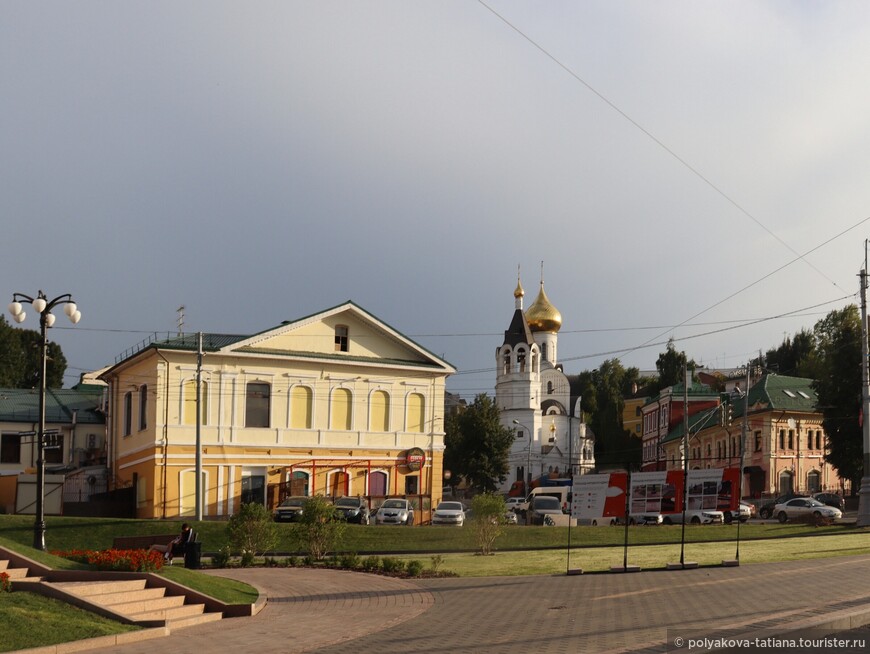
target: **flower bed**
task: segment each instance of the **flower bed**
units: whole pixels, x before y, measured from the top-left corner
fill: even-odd
[[[157,551],[140,549],[132,550],[84,550],[52,551],[54,555],[91,566],[99,570],[145,572],[152,572],[160,570],[164,563],[164,557],[162,553]]]

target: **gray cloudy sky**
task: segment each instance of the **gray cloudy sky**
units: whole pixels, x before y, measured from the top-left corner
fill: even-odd
[[[870,215],[870,4],[861,2],[535,2],[458,0],[431,2],[26,2],[0,4],[0,198],[5,246],[0,266],[3,293],[73,293],[84,315],[77,328],[60,319],[52,333],[69,358],[69,385],[81,371],[105,365],[151,332],[174,330],[177,306],[186,305],[185,330],[250,334],[351,299],[460,368],[448,386],[466,396],[494,388],[494,353],[511,318],[518,263],[530,305],[536,294],[543,259],[547,294],[564,316],[559,351],[569,373],[597,367],[605,357],[650,370],[669,335],[681,349],[708,366],[733,367],[855,298]],[[719,329],[789,313],[794,315],[710,334]]]

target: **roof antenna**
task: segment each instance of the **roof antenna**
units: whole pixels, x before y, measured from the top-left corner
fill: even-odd
[[[183,336],[184,315],[185,307],[186,306],[182,305],[177,308],[178,317],[177,320],[178,332],[178,336]]]
[[[541,264],[541,280],[540,282],[542,288],[544,284],[544,263],[542,259]]]

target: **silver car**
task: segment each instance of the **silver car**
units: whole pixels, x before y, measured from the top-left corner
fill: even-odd
[[[465,510],[462,503],[454,501],[441,501],[438,505],[433,513],[431,521],[433,525],[448,525],[463,526],[465,519]]]
[[[383,525],[387,524],[413,526],[414,524],[414,510],[412,504],[407,499],[387,499],[379,508],[375,515],[374,521],[376,525]]]
[[[780,523],[784,523],[791,519],[804,518],[811,517],[815,519],[821,519],[838,520],[842,517],[842,513],[839,509],[828,506],[812,498],[795,498],[774,506],[773,515],[778,519]]]

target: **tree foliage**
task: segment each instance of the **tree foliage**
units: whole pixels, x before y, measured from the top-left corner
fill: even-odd
[[[854,304],[839,310],[834,310],[816,324],[813,331],[815,342],[815,388],[824,417],[823,426],[828,438],[826,458],[837,470],[841,477],[852,480],[852,488],[857,489],[863,470],[863,441],[862,430],[858,419],[861,408],[861,346],[862,330],[860,312]]]
[[[493,493],[485,493],[474,496],[471,503],[472,515],[472,521],[479,553],[483,555],[489,555],[493,553],[495,540],[503,533],[503,526],[505,522],[505,504],[503,496]]]
[[[479,394],[467,407],[449,416],[446,421],[444,468],[452,472],[451,483],[455,485],[464,478],[473,489],[479,492],[494,492],[507,477],[509,470],[508,457],[514,437],[513,431],[501,425],[499,410],[494,400],[485,394]]]
[[[684,380],[683,373],[684,366],[692,370],[696,369],[698,366],[693,360],[689,360],[684,351],[677,351],[672,337],[668,342],[665,352],[661,353],[656,362],[656,367],[659,374],[658,384],[660,389],[683,383]]]
[[[590,414],[589,425],[595,435],[595,451],[596,461],[599,466],[634,466],[640,464],[641,448],[640,441],[623,428],[622,418],[625,402],[624,398],[632,393],[633,385],[642,382],[637,368],[624,368],[618,359],[611,359],[603,362],[597,370],[581,373],[580,382],[582,397],[582,410]]]
[[[816,352],[816,338],[812,330],[803,329],[792,337],[786,337],[779,347],[767,350],[763,364],[767,368],[780,374],[808,378],[816,378],[818,371],[818,364]]]
[[[241,506],[239,511],[231,516],[227,524],[226,530],[229,543],[234,550],[251,556],[256,553],[263,553],[273,548],[277,542],[277,529],[268,510],[260,503],[246,503]]]
[[[308,555],[315,560],[320,560],[339,546],[345,532],[346,524],[336,519],[335,509],[331,502],[320,496],[311,496],[304,502],[302,514],[296,529],[296,537],[301,549],[307,551]]]
[[[11,388],[34,388],[38,386],[41,365],[40,354],[40,331],[12,327],[0,314],[0,387]],[[46,384],[50,388],[60,388],[63,384],[63,377],[68,363],[59,345],[49,341],[47,349]]]

